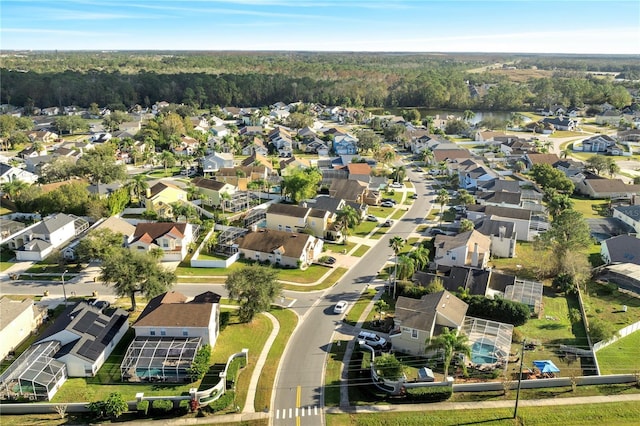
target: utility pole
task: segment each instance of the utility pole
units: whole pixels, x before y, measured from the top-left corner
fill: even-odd
[[[519,395],[521,387],[522,375],[524,357],[525,345],[525,339],[523,339],[522,344],[520,363],[518,382],[515,406],[513,418],[516,419],[517,417],[518,406],[519,400]]]
[[[67,299],[65,287],[65,275],[68,271],[69,270],[65,270],[62,274],[62,276],[61,278],[63,291],[65,307],[67,304]]]

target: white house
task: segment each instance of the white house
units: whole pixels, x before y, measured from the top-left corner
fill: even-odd
[[[4,163],[0,163],[0,184],[2,184],[14,181],[19,181],[24,182],[28,184],[32,184],[37,182],[39,176],[24,169],[14,167]]]
[[[487,266],[491,252],[490,253],[491,239],[475,230],[472,230],[455,236],[437,235],[435,239],[435,247],[436,251],[434,260],[437,265],[456,266],[471,266],[479,268],[483,268]]]
[[[8,241],[9,248],[15,251],[17,260],[22,261],[40,261],[44,259],[55,249],[61,246],[90,227],[87,221],[76,216],[60,213],[47,217],[33,226],[27,228],[21,233]]]
[[[67,365],[68,377],[93,377],[98,371],[112,352],[129,328],[128,319],[128,313],[121,309],[117,309],[108,313],[84,301],[67,308],[41,336],[35,344],[51,341],[59,341],[62,347],[53,357]]]
[[[41,309],[33,304],[33,300],[27,298],[19,301],[3,297],[0,300],[0,360],[4,360],[6,356],[18,346],[23,341],[41,324],[47,313],[47,309]]]
[[[614,207],[613,212],[613,217],[619,219],[625,223],[633,227],[637,235],[640,235],[640,206],[635,205],[633,206],[622,206]]]
[[[188,223],[158,222],[150,222],[148,223],[138,223],[135,230],[132,241],[129,245],[129,249],[137,251],[149,251],[154,248],[159,248],[164,251],[163,262],[172,261],[183,261],[188,252],[189,245],[193,240],[193,226]]]
[[[236,240],[240,254],[245,258],[262,262],[267,262],[285,267],[299,268],[301,266],[309,265],[322,255],[323,240],[307,234],[302,233],[281,231],[269,229],[260,229],[255,232],[251,232]]]

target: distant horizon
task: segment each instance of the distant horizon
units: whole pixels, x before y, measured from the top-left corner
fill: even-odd
[[[628,0],[387,0],[100,0],[2,0],[0,20],[1,51],[206,51],[404,53],[588,55],[640,55],[640,0]]]

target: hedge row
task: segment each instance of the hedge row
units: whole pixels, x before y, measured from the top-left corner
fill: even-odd
[[[447,400],[452,396],[452,386],[430,386],[426,387],[406,388],[406,395],[407,399],[416,402],[439,402]]]

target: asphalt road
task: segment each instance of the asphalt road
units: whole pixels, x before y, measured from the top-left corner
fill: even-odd
[[[408,170],[408,176],[414,183],[418,197],[404,217],[396,223],[378,243],[362,257],[360,261],[347,272],[336,285],[317,295],[317,299],[302,316],[302,320],[290,340],[281,362],[281,368],[274,387],[274,405],[270,407],[272,424],[277,425],[311,425],[324,424],[323,413],[324,400],[323,387],[326,362],[333,334],[341,325],[342,316],[333,314],[333,307],[338,300],[346,300],[352,303],[357,301],[364,288],[376,277],[377,273],[393,256],[393,252],[389,245],[389,240],[396,234],[406,239],[423,220],[433,197],[425,195],[431,191],[422,177]]]

